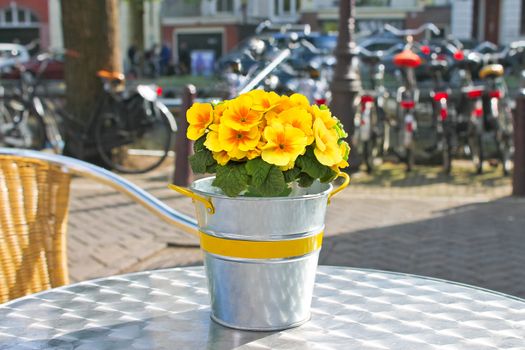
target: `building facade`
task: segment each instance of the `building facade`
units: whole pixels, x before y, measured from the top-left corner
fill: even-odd
[[[204,0],[200,1],[164,0],[162,6],[162,41],[172,47],[175,61],[179,61],[181,54],[187,56],[187,51],[200,50],[211,50],[214,56],[218,57],[230,50],[247,36],[253,34],[254,27],[263,21],[268,20],[275,24],[294,23],[309,24],[313,31],[336,31],[339,17],[337,0],[274,0],[270,1],[250,0]],[[421,12],[428,5],[439,5],[445,9],[444,16],[440,14],[439,18],[444,20],[438,25],[448,33],[450,29],[450,0],[361,0],[357,2],[356,31],[365,34],[381,28],[387,23],[402,28],[406,26],[407,16]],[[426,17],[418,17],[411,22],[418,22]]]
[[[0,0],[0,42],[19,42],[25,45],[35,41],[39,42],[36,51],[63,48],[60,0]],[[123,53],[139,37],[142,45],[146,50],[161,42],[160,17],[161,1],[144,0],[138,9],[139,21],[132,11],[131,1],[126,0],[120,0],[120,31],[121,35],[120,42]],[[138,29],[141,35],[136,35]]]
[[[458,0],[452,2],[452,19],[451,26],[452,34],[461,39],[468,39],[473,38],[482,41],[486,40],[498,44],[507,44],[513,41],[519,40],[525,37],[525,0]]]

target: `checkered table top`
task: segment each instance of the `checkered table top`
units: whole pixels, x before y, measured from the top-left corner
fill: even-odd
[[[320,266],[318,272],[312,306],[312,319],[301,327],[279,332],[248,332],[229,329],[216,324],[211,319],[204,269],[200,267],[159,270],[93,280],[32,295],[0,306],[0,349],[155,349],[362,349],[525,349],[525,301],[497,293],[448,282],[410,275],[371,270]]]

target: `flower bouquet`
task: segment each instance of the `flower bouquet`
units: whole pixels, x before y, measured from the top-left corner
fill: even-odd
[[[337,175],[340,169],[348,166],[349,144],[343,140],[347,136],[340,122],[325,105],[310,105],[305,96],[298,94],[280,97],[277,93],[254,90],[234,99],[221,102],[215,105],[207,103],[195,103],[187,112],[188,128],[187,137],[194,142],[194,154],[189,160],[194,173],[216,173],[213,185],[221,189],[227,196],[234,197],[239,195],[272,197],[289,195],[292,190],[291,183],[296,182],[302,187],[308,187],[316,180],[327,183],[332,181]]]
[[[194,199],[211,301],[211,318],[217,322],[228,327],[251,330],[280,330],[300,325],[308,320],[318,258],[322,243],[325,216],[328,199],[348,184],[348,175],[340,170],[348,165],[349,146],[343,139],[347,136],[338,119],[334,117],[326,106],[310,105],[304,95],[280,96],[275,93],[256,90],[217,104],[195,103],[187,112],[188,127],[187,137],[195,142],[190,162],[194,173],[215,173],[215,176],[195,180],[188,190],[174,185],[169,187]],[[345,177],[345,182],[335,191],[330,183],[337,176]]]

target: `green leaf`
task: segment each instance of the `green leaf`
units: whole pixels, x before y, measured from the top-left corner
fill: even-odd
[[[214,158],[213,158],[212,154],[209,150],[205,149],[200,151],[189,157],[189,161],[193,172],[198,174],[207,172],[208,168],[216,163]]]
[[[262,196],[267,197],[271,197],[280,196],[286,191],[287,185],[284,178],[283,172],[273,165],[272,164],[265,179],[260,185],[256,186],[252,180],[251,192],[260,194]]]
[[[320,178],[320,181],[323,183],[328,183],[332,181],[337,177],[337,173],[331,169],[330,169],[324,177]]]
[[[299,175],[298,182],[299,186],[304,188],[312,185],[315,179],[310,176],[306,173],[302,173]]]
[[[295,167],[291,169],[284,172],[285,181],[286,183],[290,183],[296,180],[298,176],[301,172],[301,169],[297,167]]]
[[[311,147],[307,149],[305,154],[297,158],[296,165],[300,167],[302,171],[307,174],[311,177],[315,179],[324,177],[329,169],[329,168],[321,164],[316,158],[312,148]]]
[[[203,136],[196,140],[193,145],[194,153],[197,153],[204,150],[208,150],[207,149],[204,145],[204,144],[206,140],[206,135],[203,135]]]
[[[206,171],[206,173],[216,173],[216,170],[218,165],[215,161],[212,165],[207,166]]]
[[[286,186],[285,190],[278,195],[280,197],[286,197],[292,192],[292,188],[287,186]]]
[[[249,160],[246,164],[246,169],[247,173],[251,176],[251,185],[257,188],[261,186],[265,182],[272,167],[272,165],[266,162],[260,158],[254,158],[256,159]]]
[[[219,165],[217,166],[216,177],[213,182],[213,186],[219,187],[227,196],[234,197],[239,195],[242,191],[246,190],[248,183],[248,175],[244,164],[235,163],[231,162],[224,166]]]

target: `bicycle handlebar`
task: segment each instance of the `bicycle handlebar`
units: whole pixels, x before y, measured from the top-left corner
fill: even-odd
[[[384,24],[384,29],[397,36],[401,36],[405,37],[408,36],[412,36],[420,34],[428,30],[432,31],[435,35],[439,35],[440,34],[440,30],[432,23],[426,23],[421,26],[415,29],[406,29],[402,30],[393,26],[389,24]]]
[[[370,51],[367,49],[363,47],[358,47],[356,48],[357,54],[373,58],[381,58],[395,52],[399,49],[399,45],[393,45],[392,47],[387,50]]]

